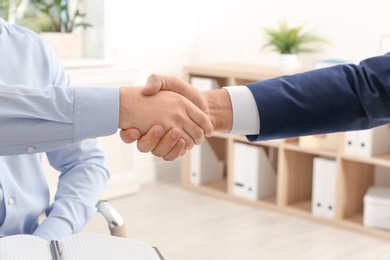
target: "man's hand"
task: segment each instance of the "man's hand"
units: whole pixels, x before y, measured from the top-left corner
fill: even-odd
[[[146,86],[142,89],[142,93],[146,95],[153,95],[162,90],[167,90],[175,92],[185,97],[202,109],[210,118],[213,124],[215,130],[230,130],[232,126],[232,110],[230,98],[226,90],[214,90],[202,93],[199,89],[181,80],[176,77],[168,76],[151,75],[148,79]],[[121,136],[123,140],[128,143],[138,140],[137,145],[139,150],[143,152],[147,152],[151,151],[154,155],[161,157],[166,160],[172,160],[177,158],[177,157],[185,154],[185,150],[179,153],[180,148],[181,146],[180,139],[169,137],[169,133],[163,137],[158,135],[154,134],[152,129],[145,135],[140,138],[140,132],[137,136],[137,130],[135,129],[121,130]],[[177,129],[172,129],[169,131],[180,131]]]
[[[174,92],[179,94],[186,98],[207,114],[211,121],[215,130],[231,130],[233,122],[232,107],[229,95],[227,91],[223,89],[213,90],[205,92],[201,92],[198,88],[174,76],[167,76],[152,74],[148,79],[146,85],[142,90],[142,94],[147,95],[153,95],[163,90]]]
[[[130,128],[132,129],[121,130],[120,135],[122,140],[126,143],[131,143],[138,140],[137,144],[138,150],[145,153],[150,152],[154,155],[158,157],[162,157],[165,161],[171,161],[185,154],[186,150],[184,149],[185,143],[184,139],[180,138],[180,130],[175,128],[171,129],[164,136],[164,130],[162,126],[156,125],[151,128],[145,135],[141,136],[141,133],[136,129]]]
[[[145,134],[155,125],[159,125],[163,127],[163,133],[165,134],[164,129],[168,130],[176,128],[180,131],[179,135],[175,134],[176,131],[173,131],[172,135],[180,137],[185,141],[185,148],[190,149],[196,144],[200,144],[204,139],[204,135],[211,135],[213,131],[213,127],[209,119],[204,112],[184,97],[176,93],[165,91],[158,92],[157,94],[150,96],[143,95],[140,88],[120,88],[120,117],[119,128],[124,129],[133,128],[138,129],[141,134]],[[165,141],[165,138],[160,139]],[[142,145],[147,146],[146,143]]]
[[[153,95],[157,93],[162,90],[166,90],[174,92],[179,94],[183,96],[189,100],[208,115],[209,110],[208,108],[208,104],[205,98],[202,93],[199,89],[184,81],[174,76],[164,76],[153,74],[148,78],[147,82],[142,90],[142,94],[147,95]]]

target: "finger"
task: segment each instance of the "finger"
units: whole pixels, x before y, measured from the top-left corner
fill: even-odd
[[[183,125],[183,133],[187,134],[192,140],[194,144],[199,144],[203,142],[205,137],[203,129],[193,122],[188,122],[187,124]],[[193,147],[186,146],[186,149],[190,150]]]
[[[183,128],[181,133],[181,137],[185,142],[185,146],[184,148],[188,150],[190,150],[194,147],[195,143],[195,142],[192,136],[186,132],[184,128]]]
[[[206,135],[207,136],[211,136],[214,131],[214,127],[210,119],[203,111],[196,107],[191,104],[189,104],[186,111],[190,119],[197,124],[197,126],[201,128],[203,131],[202,136]],[[194,139],[195,144],[199,144],[199,142],[195,139],[199,138],[198,132],[193,132],[197,130],[195,126],[192,131],[189,133]]]
[[[157,93],[162,87],[162,83],[160,79],[161,76],[154,74],[153,74],[149,76],[146,83],[141,92],[142,94],[147,95],[153,95]]]
[[[195,87],[178,78],[174,76],[165,76],[154,74],[152,74],[148,79],[146,86],[142,89],[142,93],[146,95],[152,95],[156,93],[160,90],[167,90],[175,92],[185,97],[201,110],[206,112],[208,111],[207,106],[206,100],[201,91]],[[211,136],[214,130],[214,128],[209,118],[205,115],[201,116],[197,116],[192,119],[200,120],[195,122],[202,128],[206,136]]]
[[[146,84],[142,91],[142,94],[147,95],[151,95],[156,94],[159,90],[168,90],[179,94],[185,97],[201,109],[203,110],[206,104],[204,103],[201,91],[197,88],[186,82],[174,76],[167,76],[152,74],[148,79]]]
[[[184,139],[182,139],[180,138],[173,148],[162,158],[167,161],[172,161],[179,157],[183,155],[183,150],[185,154],[185,151],[187,150],[184,149],[185,143]]]
[[[174,128],[168,131],[153,150],[152,149],[152,154],[159,157],[163,157],[169,153],[175,146],[181,138],[180,139],[181,133],[180,129]],[[181,149],[184,149],[184,144],[183,146]]]
[[[120,136],[123,141],[123,142],[127,143],[131,143],[137,140],[141,137],[141,133],[136,129],[132,128],[131,129],[121,130],[120,132]]]
[[[143,136],[138,140],[137,145],[138,150],[142,152],[149,152],[153,150],[157,145],[165,133],[164,134],[164,129],[163,127],[159,125],[155,125]]]
[[[207,105],[203,94],[200,90],[193,86],[183,81],[176,77],[172,76],[166,76],[152,75],[151,80],[155,82],[159,81],[161,86],[161,90],[168,90],[173,91],[183,96],[193,103],[198,109],[193,106],[194,113],[192,113],[193,117],[190,118],[195,121],[203,130],[206,136],[211,136],[214,131],[214,127],[211,122],[209,117],[204,113],[207,109]]]

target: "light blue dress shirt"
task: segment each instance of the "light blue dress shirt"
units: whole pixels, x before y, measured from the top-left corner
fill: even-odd
[[[112,134],[117,131],[119,119],[119,88],[70,87],[70,81],[56,57],[39,36],[26,29],[9,24],[0,18],[0,156],[0,208],[0,237],[16,234],[33,234],[48,240],[61,238],[78,232],[96,212],[95,204],[103,193],[109,177],[109,173],[104,164],[104,153],[99,149],[96,140],[88,138]],[[58,188],[54,202],[49,206],[49,190],[41,164],[42,155],[45,151],[51,165],[60,172]],[[38,224],[38,217],[45,211],[47,216],[42,223]]]

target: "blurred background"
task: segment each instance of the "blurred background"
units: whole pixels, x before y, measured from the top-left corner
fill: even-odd
[[[226,63],[260,66],[285,71],[281,66],[281,54],[295,54],[300,62],[290,70],[310,70],[326,63],[352,62],[356,63],[365,58],[383,54],[390,50],[390,26],[389,3],[385,0],[364,1],[340,0],[317,1],[307,0],[277,0],[269,1],[247,0],[133,0],[0,0],[0,16],[12,23],[27,27],[39,33],[54,49],[70,75],[74,86],[103,85],[142,86],[151,73],[174,75],[186,79],[182,69],[188,65]],[[185,189],[180,184],[183,159],[167,162],[148,154],[139,153],[134,144],[125,146],[117,135],[98,139],[107,154],[107,164],[113,174],[105,198],[110,200],[123,215],[128,227],[128,237],[146,241],[158,247],[167,259],[365,259],[388,259],[389,252],[388,241],[319,223],[324,221],[311,221],[310,210],[298,217],[240,203],[221,200]],[[267,31],[272,30],[279,32],[283,23],[292,32],[298,30],[316,39],[294,53],[276,50]],[[103,220],[97,216],[83,232],[108,232]],[[55,193],[57,176],[45,159],[49,184]],[[316,157],[319,152],[305,152],[296,158]],[[389,177],[388,163],[379,162],[385,167]],[[388,233],[378,233],[388,240]],[[299,148],[294,150],[291,154],[300,154]],[[356,164],[377,164],[365,161]],[[363,208],[363,200],[358,204]]]

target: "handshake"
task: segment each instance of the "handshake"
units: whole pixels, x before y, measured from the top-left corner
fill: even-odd
[[[150,152],[156,156],[161,157],[165,160],[173,160],[185,154],[186,150],[190,150],[194,146],[202,143],[205,137],[211,136],[215,130],[230,130],[232,126],[233,115],[232,114],[232,107],[229,95],[227,91],[223,89],[202,92],[195,87],[183,81],[176,77],[170,76],[151,75],[144,88],[120,88],[120,106],[119,127],[121,130],[120,135],[123,141],[127,143],[131,143],[137,140],[137,146],[140,152]]]

